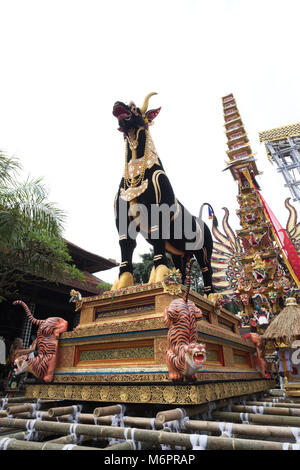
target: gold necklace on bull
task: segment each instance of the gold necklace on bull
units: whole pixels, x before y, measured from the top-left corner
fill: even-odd
[[[141,165],[141,169],[140,173],[138,177],[133,176],[132,178],[129,177],[128,166],[128,148],[126,144],[125,159],[124,184],[124,192],[128,188],[134,188],[143,183],[146,168],[146,164],[149,151],[149,133],[145,130],[146,134],[145,147],[144,156],[143,154]],[[132,153],[132,161],[137,160],[137,154],[136,150],[138,146],[138,140],[140,132],[144,127],[140,127],[137,132],[135,139],[129,134],[127,137],[128,144]]]

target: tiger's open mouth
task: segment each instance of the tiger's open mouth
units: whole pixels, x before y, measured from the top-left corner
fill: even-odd
[[[193,354],[193,360],[195,363],[196,364],[203,364],[201,363],[205,362],[206,358],[206,354],[202,352],[198,351]]]

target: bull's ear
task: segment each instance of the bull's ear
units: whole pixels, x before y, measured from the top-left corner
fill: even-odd
[[[159,107],[159,108],[147,111],[146,114],[146,116],[149,122],[152,122],[156,117],[159,113],[161,109],[161,107]]]

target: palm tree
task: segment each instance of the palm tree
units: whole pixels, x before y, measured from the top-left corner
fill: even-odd
[[[48,201],[48,192],[41,179],[27,179],[24,183],[17,180],[18,173],[21,168],[20,162],[15,158],[10,158],[0,151],[0,301],[4,295],[10,293],[18,280],[26,273],[50,276],[58,276],[63,273],[71,273],[77,277],[80,273],[69,264],[71,260],[62,237],[63,224],[65,220],[65,214],[52,203]]]
[[[62,230],[65,217],[62,211],[47,201],[48,193],[41,179],[28,179],[24,182],[20,183],[16,180],[17,172],[22,168],[17,159],[7,157],[0,151],[0,242],[17,244],[21,243],[25,233],[32,230],[44,231],[53,236],[60,236]]]

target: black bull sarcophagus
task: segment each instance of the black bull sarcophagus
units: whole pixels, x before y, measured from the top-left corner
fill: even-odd
[[[184,282],[187,261],[194,255],[203,271],[204,289],[207,294],[213,292],[212,279],[211,256],[213,248],[213,243],[210,230],[202,220],[202,207],[207,204],[213,216],[213,224],[218,225],[210,204],[205,203],[201,206],[199,217],[192,216],[176,198],[174,192],[155,149],[148,127],[159,113],[160,109],[147,110],[150,97],[157,93],[150,93],[145,99],[142,107],[138,108],[132,101],[128,105],[118,100],[113,107],[113,114],[119,121],[119,130],[123,133],[126,145],[125,152],[125,170],[115,200],[115,214],[122,259],[120,266],[119,277],[113,285],[112,290],[128,287],[134,283],[133,274],[132,256],[136,245],[136,238],[139,232],[153,246],[154,254],[154,265],[150,275],[149,283],[160,281],[170,274],[167,264],[166,251],[170,254],[174,267],[180,271]]]

